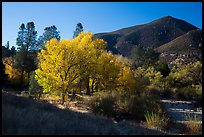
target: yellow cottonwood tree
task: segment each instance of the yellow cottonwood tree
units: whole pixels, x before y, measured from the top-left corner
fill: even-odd
[[[13,84],[21,85],[20,84],[21,72],[20,70],[13,67],[13,61],[12,57],[8,57],[3,59],[3,63],[5,66],[5,74],[9,75],[8,76],[8,80]],[[24,72],[24,81],[25,81],[24,83],[25,85],[28,84],[29,79],[28,78],[28,73]]]
[[[95,68],[95,72],[93,76],[95,79],[96,84],[97,82],[97,88],[98,86],[101,90],[105,89],[106,90],[110,90],[114,89],[117,85],[117,81],[116,81],[119,75],[118,75],[120,71],[120,65],[116,60],[115,56],[110,52],[108,52],[104,51],[98,58],[97,62],[97,66]]]
[[[106,44],[106,42],[102,40],[92,40],[93,34],[88,32],[88,33],[81,32],[75,39],[57,41],[56,39],[52,39],[46,43],[45,48],[45,49],[40,50],[42,51],[38,54],[39,64],[37,71],[36,69],[36,74],[35,78],[38,82],[44,89],[43,93],[47,92],[56,93],[62,96],[62,103],[64,103],[65,99],[65,95],[69,92],[71,87],[78,82],[79,78],[82,77],[89,76],[91,72],[91,69],[93,69],[93,65],[96,58],[96,55],[101,53],[104,48]]]

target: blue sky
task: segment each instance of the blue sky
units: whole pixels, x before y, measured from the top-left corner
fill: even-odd
[[[57,27],[60,32],[61,39],[71,39],[77,23],[81,22],[84,28],[84,31],[90,31],[95,34],[96,33],[108,32],[127,27],[137,25],[143,24],[147,23],[164,16],[172,16],[176,18],[184,20],[188,22],[201,29],[202,27],[202,2],[2,2],[2,45],[5,45],[8,40],[11,46],[16,45],[16,41],[17,35],[19,28],[22,23],[26,24],[27,22],[34,21],[36,29],[38,33],[38,38],[44,32],[44,28],[53,25]]]

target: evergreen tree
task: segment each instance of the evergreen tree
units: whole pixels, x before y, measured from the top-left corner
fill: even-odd
[[[77,22],[76,29],[74,32],[73,38],[76,38],[79,34],[80,33],[83,31],[83,27],[81,23],[79,22],[78,24]]]
[[[48,41],[53,38],[55,38],[59,41],[61,37],[60,37],[59,33],[61,32],[57,31],[57,29],[55,25],[52,26],[47,27],[43,30],[45,31],[42,36],[39,37],[38,42],[38,49],[40,49],[44,47],[47,41]]]
[[[37,43],[37,39],[36,41],[37,35],[37,31],[35,31],[35,27],[34,22],[28,22],[26,26],[26,32],[25,39],[26,51],[32,51],[36,49]]]
[[[139,45],[140,46],[137,46],[133,47],[133,48],[131,52],[131,58],[133,61],[134,62],[133,65],[135,68],[143,66],[144,67],[148,67],[149,65],[153,65],[158,59],[159,55],[160,54],[155,51],[154,50],[152,47],[146,48],[143,47]]]
[[[11,51],[11,55],[13,59],[15,54],[16,54],[16,50],[14,46],[12,46]]]
[[[80,33],[83,31],[83,27],[81,23],[79,23],[81,22],[77,23],[76,28],[73,35],[73,38],[76,38],[79,34]],[[80,78],[78,83],[80,88],[80,92],[82,89],[81,90],[82,84],[82,82],[83,80],[87,82],[84,83],[86,83],[87,91],[88,94],[90,94],[89,81],[88,83],[89,79],[90,78],[86,78],[86,80],[84,79],[81,78],[81,80]],[[81,73],[80,75],[82,75]]]
[[[9,51],[9,41],[7,41],[7,44],[5,46]]]
[[[3,46],[2,47],[2,58],[9,57],[11,56],[11,51],[5,47],[7,45]]]
[[[157,71],[161,71],[160,72],[163,76],[164,77],[168,76],[171,71],[170,68],[169,68],[167,63],[163,62],[158,62],[155,67],[155,68]]]
[[[30,73],[29,86],[29,91],[28,89],[29,96],[31,96],[35,98],[39,98],[38,99],[41,97],[42,93],[42,87],[40,86],[39,85],[35,78],[34,78],[36,74],[35,75],[35,71],[33,71]]]
[[[20,48],[25,46],[25,31],[26,33],[25,25],[22,23],[19,29],[18,36],[16,40],[16,44],[18,47],[19,50]]]
[[[20,31],[19,29],[16,45],[17,44],[19,50],[14,57],[14,67],[21,70],[21,86],[23,86],[23,79],[24,71],[28,72],[28,76],[31,71],[35,70],[36,67],[34,61],[34,56],[32,54],[33,50],[37,49],[36,48],[36,42],[37,31],[35,31],[35,26],[33,22],[28,22],[25,29],[25,25],[23,23],[20,27]]]

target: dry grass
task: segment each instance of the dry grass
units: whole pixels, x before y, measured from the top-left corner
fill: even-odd
[[[186,116],[186,120],[189,122],[186,123],[188,130],[189,128],[188,133],[190,134],[197,135],[201,134],[200,127],[199,119],[198,119],[197,115],[190,116],[192,115],[188,114]]]
[[[145,113],[146,123],[147,127],[152,128],[162,129],[166,127],[167,127],[168,123],[168,119],[163,115],[162,116],[159,114],[155,113],[151,113],[151,115],[148,111]]]
[[[20,135],[25,134],[30,135],[28,134],[35,135],[43,134],[54,135],[75,135],[86,134],[97,135],[130,134],[136,134],[134,135],[143,134],[148,134],[152,135],[165,134],[159,131],[148,129],[142,127],[132,126],[128,124],[124,124],[115,123],[110,119],[104,118],[106,117],[96,116],[91,114],[75,112],[67,109],[60,109],[52,105],[45,102],[37,102],[28,98],[13,95],[6,93],[2,93],[2,134],[7,135]]]

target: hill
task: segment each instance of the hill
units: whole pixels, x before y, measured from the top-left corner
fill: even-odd
[[[163,61],[167,62],[170,64],[178,64],[176,63],[186,64],[190,62],[193,62],[197,60],[202,60],[202,34],[201,30],[197,29],[198,30],[194,30],[190,31],[187,33],[161,46],[156,49],[160,54],[161,52],[159,59]]]
[[[125,56],[130,57],[131,50],[134,46],[139,45],[145,48],[150,47],[157,48],[188,32],[189,31],[193,30],[198,29],[198,28],[185,21],[169,16],[165,16],[165,17],[158,19],[146,24],[134,26],[122,29],[107,33],[99,33],[94,35],[94,38],[101,38],[108,42],[107,50],[111,51],[115,54],[119,53]]]

